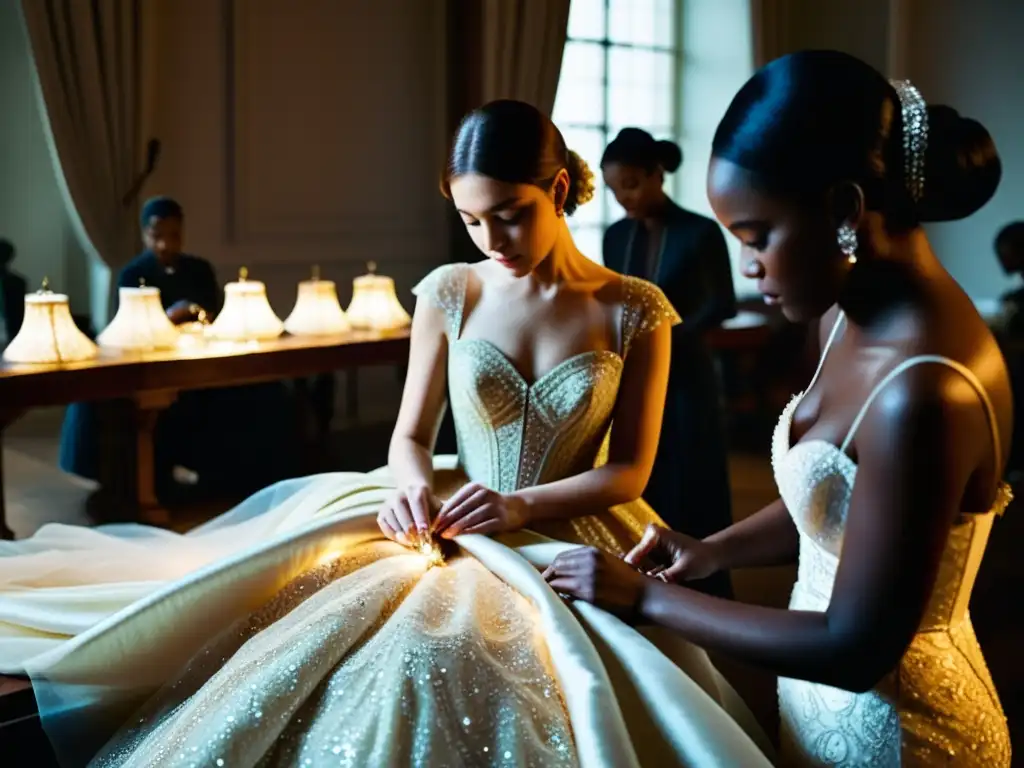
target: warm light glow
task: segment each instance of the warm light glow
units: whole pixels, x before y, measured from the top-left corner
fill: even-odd
[[[207,335],[216,339],[232,341],[258,341],[274,339],[281,335],[284,330],[283,324],[273,311],[266,296],[266,287],[264,282],[247,280],[247,269],[241,268],[238,282],[228,283],[224,289],[225,298],[222,310],[207,330]]]
[[[444,565],[445,561],[444,555],[432,536],[429,536],[425,539],[421,540],[417,547],[418,552],[426,558],[428,568],[438,566]]]
[[[70,312],[68,296],[50,292],[44,279],[42,290],[34,294],[28,294],[25,298],[25,312],[22,325],[18,333],[3,352],[3,359],[9,363],[32,364],[47,364],[77,362],[95,358],[98,354],[98,348],[75,324]]]
[[[382,332],[398,330],[409,326],[412,320],[397,298],[394,282],[391,278],[374,274],[376,265],[371,261],[368,267],[369,274],[354,279],[353,286],[353,297],[346,313],[352,328]]]
[[[318,271],[314,269],[313,279],[299,283],[296,303],[291,313],[285,321],[284,328],[288,333],[298,336],[305,335],[330,335],[346,333],[352,328],[339,302],[335,282],[319,279]]]
[[[336,562],[340,559],[342,552],[332,550],[321,555],[316,562],[314,567],[322,567]]]
[[[137,288],[125,287],[119,288],[119,305],[116,316],[96,340],[101,346],[124,350],[147,351],[174,347],[179,341],[179,332],[167,316],[161,302],[159,288],[143,286]]]

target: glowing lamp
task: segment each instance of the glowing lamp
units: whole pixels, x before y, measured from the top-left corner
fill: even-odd
[[[48,364],[77,362],[93,359],[98,356],[98,347],[78,329],[70,313],[68,295],[54,293],[48,289],[48,280],[44,278],[41,290],[25,296],[25,312],[22,325],[18,333],[3,352],[3,360],[17,364]]]
[[[158,349],[174,348],[179,340],[179,331],[169,319],[162,305],[159,288],[143,286],[137,287],[119,287],[119,305],[115,317],[97,339],[100,346],[130,351],[148,351]]]
[[[239,278],[237,282],[228,283],[224,289],[224,306],[207,330],[207,334],[215,339],[231,341],[259,341],[277,338],[284,330],[283,324],[273,311],[267,298],[265,283],[258,281],[249,281],[247,268],[242,267],[239,272]]]
[[[368,262],[368,274],[353,279],[353,297],[346,314],[352,327],[357,329],[384,332],[398,330],[409,326],[412,320],[397,298],[393,279],[375,274],[376,266],[374,262]]]
[[[298,294],[294,308],[284,323],[284,330],[293,335],[331,335],[344,333],[350,331],[350,324],[338,300],[336,285],[333,281],[319,280],[319,269],[314,266],[312,280],[303,281],[298,284]]]

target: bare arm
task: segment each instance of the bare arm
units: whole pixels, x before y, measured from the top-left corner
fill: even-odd
[[[908,371],[882,394],[857,432],[858,472],[831,602],[825,612],[791,611],[742,605],[645,578],[639,609],[645,619],[674,629],[701,646],[730,653],[785,676],[806,679],[856,691],[867,690],[896,665],[918,627],[929,598],[951,524],[957,514],[968,479],[990,449],[986,421],[973,392],[959,375],[927,365]]]
[[[662,323],[649,332],[640,335],[632,343],[625,363],[613,418],[608,461],[605,465],[559,481],[520,490],[513,495],[524,503],[528,520],[532,521],[579,516],[640,498],[650,476],[657,448],[667,387],[670,357],[671,331],[668,323]]]
[[[433,479],[432,452],[445,407],[447,346],[444,311],[426,300],[419,300],[415,308],[411,331],[409,364],[399,412],[389,447],[388,463],[399,488],[422,486],[431,487]]]
[[[711,548],[716,570],[726,570],[791,564],[797,560],[799,543],[797,530],[784,503],[780,498],[743,520],[702,540]]]
[[[798,533],[787,508],[780,498],[743,520],[705,539],[704,543],[710,545],[712,557],[717,570],[773,566],[795,563],[798,556],[799,544]],[[838,315],[838,308],[832,308],[819,321],[817,350],[819,358],[823,354],[825,344]]]

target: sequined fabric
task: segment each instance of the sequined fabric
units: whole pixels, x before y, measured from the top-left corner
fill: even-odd
[[[533,604],[468,555],[456,555],[439,568],[395,543],[374,540],[347,551],[286,586],[263,608],[214,640],[117,735],[93,764],[100,767],[187,766],[567,766],[579,763],[570,722]],[[419,285],[416,294],[446,311],[449,341],[449,392],[459,438],[460,475],[503,492],[552,481],[586,470],[602,460],[623,367],[632,340],[663,322],[678,322],[678,316],[655,286],[629,278],[623,315],[620,351],[585,353],[569,359],[533,383],[526,382],[506,358],[485,341],[459,339],[468,266],[456,264],[436,270]],[[548,527],[545,534],[623,552],[657,516],[641,501]]]
[[[971,625],[966,607],[994,515],[1001,513],[1010,497],[1004,488],[993,510],[984,515],[964,515],[951,529],[931,600],[919,629],[899,665],[876,689],[865,693],[854,693],[810,682],[781,678],[778,683],[783,764],[795,766],[935,766],[939,765],[1009,767],[1011,752],[1006,720]],[[793,610],[825,611],[828,607],[841,551],[843,533],[857,470],[855,463],[836,446],[816,439],[790,445],[791,422],[801,396],[795,397],[784,410],[773,434],[772,462],[777,485],[798,529],[800,544],[798,579],[789,602]]]
[[[530,604],[468,557],[425,571],[422,560],[389,543],[368,544],[296,581],[243,626],[208,646],[192,665],[94,764],[100,766],[238,766],[501,765],[560,766],[577,764],[571,731],[542,646],[536,641],[536,618]]]

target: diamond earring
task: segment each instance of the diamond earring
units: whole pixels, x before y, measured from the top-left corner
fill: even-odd
[[[837,240],[839,248],[846,257],[848,263],[852,265],[857,262],[857,257],[856,252],[858,243],[856,233],[848,224],[843,224],[838,228],[837,235]]]

